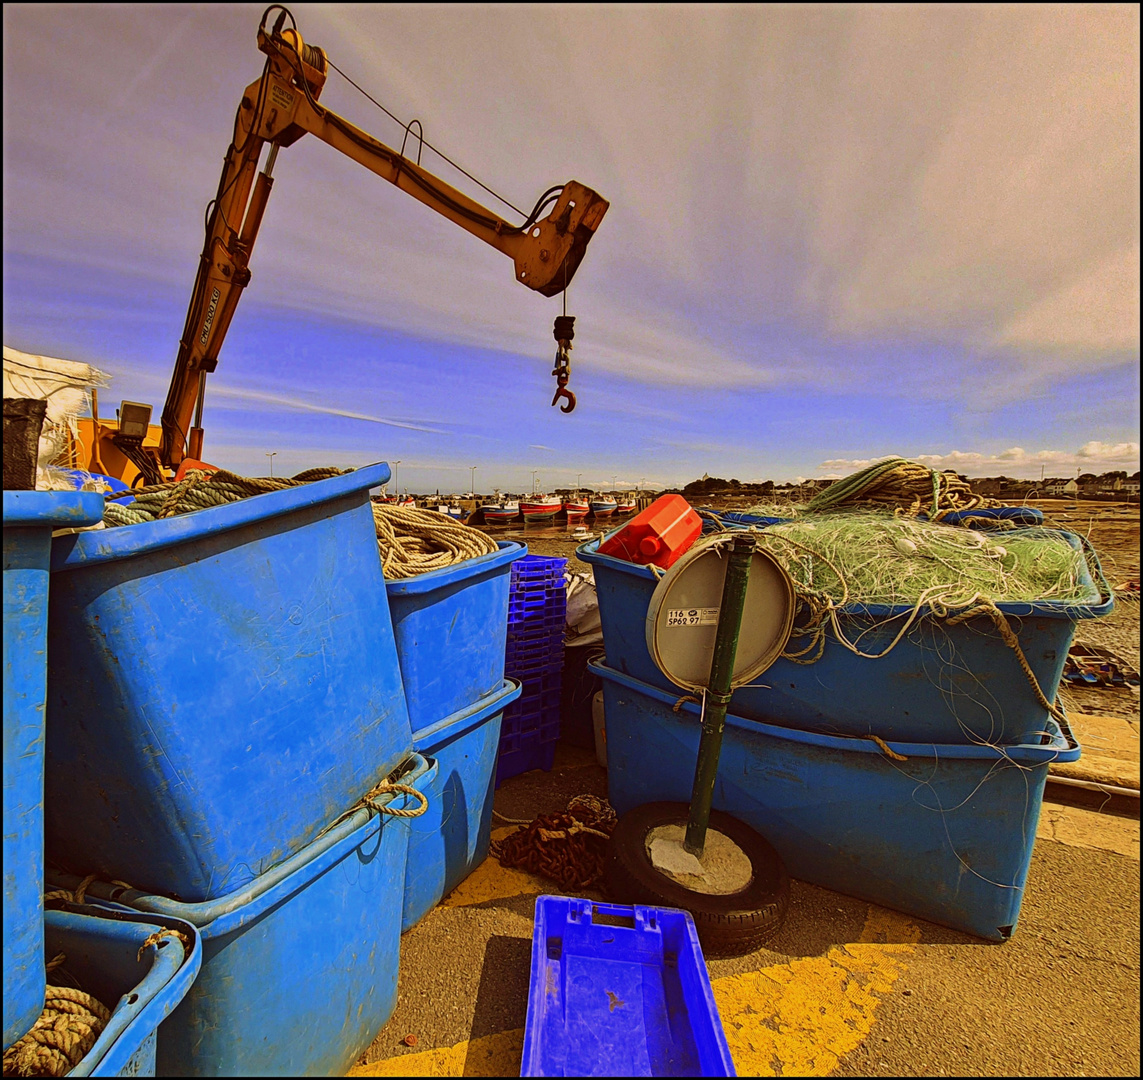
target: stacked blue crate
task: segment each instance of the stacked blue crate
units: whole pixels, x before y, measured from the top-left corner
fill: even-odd
[[[521,696],[503,712],[496,779],[497,787],[506,778],[534,769],[551,770],[560,728],[560,707],[566,594],[564,576],[567,559],[528,555],[512,563],[505,665],[505,676],[521,682]]]

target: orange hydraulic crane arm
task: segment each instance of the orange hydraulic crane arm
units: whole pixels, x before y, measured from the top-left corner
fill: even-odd
[[[206,373],[214,372],[221,346],[250,273],[248,263],[273,183],[272,173],[277,151],[311,133],[513,259],[515,279],[546,296],[554,296],[568,286],[609,204],[593,190],[573,180],[546,191],[525,223],[516,227],[317,102],[329,68],[324,50],[304,43],[295,28],[281,31],[285,11],[269,33],[264,25],[271,8],[264,14],[257,45],[268,57],[262,77],[246,88],[236,117],[234,138],[226,156],[218,192],[209,209],[206,238],[162,419],[161,462],[175,468],[184,456],[200,458],[202,439],[201,415]],[[262,147],[271,144],[263,172],[255,175]],[[541,219],[539,215],[554,201],[550,214]]]

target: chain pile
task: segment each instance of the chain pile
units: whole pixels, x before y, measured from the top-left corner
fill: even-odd
[[[465,560],[498,551],[497,543],[486,534],[438,512],[373,502],[372,506],[384,574],[386,580],[398,580],[444,568]]]
[[[812,499],[807,508],[810,512],[855,507],[890,509],[897,513],[915,517],[923,512],[935,521],[949,513],[1002,505],[997,501],[973,493],[970,485],[953,472],[938,472],[918,462],[894,456],[879,462],[832,484]]]
[[[503,867],[522,869],[549,878],[566,890],[587,889],[602,880],[608,840],[617,823],[617,816],[608,801],[589,795],[582,795],[569,800],[566,813],[542,815],[502,840],[493,842],[491,852]]]

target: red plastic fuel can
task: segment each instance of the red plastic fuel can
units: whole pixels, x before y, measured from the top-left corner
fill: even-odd
[[[666,570],[691,546],[701,533],[702,520],[682,495],[668,494],[660,497],[623,527],[602,541],[597,551],[601,554],[643,565],[652,564]]]

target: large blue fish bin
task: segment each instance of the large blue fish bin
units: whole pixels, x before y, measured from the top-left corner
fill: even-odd
[[[57,538],[53,544],[47,760],[46,842],[50,862],[81,875],[92,873],[190,903],[230,894],[314,840],[318,832],[411,752],[411,735],[368,491],[389,479],[388,465],[377,464],[338,476],[163,520]]]
[[[387,590],[412,730],[424,729],[496,692],[504,679],[511,565],[528,552],[522,543],[499,541],[497,551],[446,568],[387,583]]]
[[[1039,733],[1016,745],[913,743],[819,734],[728,715],[712,804],[764,834],[782,858],[790,876],[993,941],[1005,941],[1014,931],[1023,898],[1049,764],[1077,760],[1081,751],[1068,730],[1044,714]],[[690,800],[700,731],[700,706],[602,665],[589,665],[602,678],[607,726],[609,800],[620,815],[646,802]]]
[[[43,920],[42,895],[44,837],[44,757],[49,579],[52,531],[56,528],[89,526],[102,520],[103,496],[93,492],[3,491],[3,880],[3,1044],[5,1049],[25,1034],[40,1016],[44,1000]]]
[[[867,736],[915,742],[1014,744],[1041,728],[1044,711],[1016,654],[986,614],[952,625],[924,611],[890,652],[876,660],[859,656],[840,644],[827,624],[824,650],[816,661],[804,664],[780,657],[754,682],[735,690],[729,711],[739,717],[829,734]],[[656,666],[647,648],[646,619],[658,578],[650,568],[598,554],[598,539],[579,547],[579,557],[593,566],[608,668],[669,692],[678,690]],[[1081,602],[998,603],[1035,678],[1048,701],[1054,700],[1078,619],[1107,615],[1114,603],[1095,554],[1075,533],[1056,532],[1085,556],[1080,578],[1088,593]],[[852,604],[838,611],[838,622],[849,641],[859,641],[863,653],[878,654],[890,646],[913,610],[910,606]]]
[[[396,1005],[402,900],[410,820],[363,807],[352,812],[302,850],[242,888],[214,900],[191,904],[102,882],[88,886],[88,894],[150,914],[191,922],[202,938],[202,967],[187,995],[159,1029],[156,1056],[159,1076],[342,1076],[390,1018]],[[437,767],[419,755],[412,755],[400,768],[399,782],[427,794]],[[414,810],[419,802],[406,794],[383,794],[372,800],[378,806]],[[78,883],[73,875],[49,878],[72,889]]]
[[[426,728],[413,732],[415,750],[436,762],[435,776],[424,790],[430,801],[425,814],[410,821],[409,853],[403,905],[402,932],[407,931],[468,876],[489,854],[496,768],[503,710],[521,695],[520,683],[506,678],[496,692]]]

